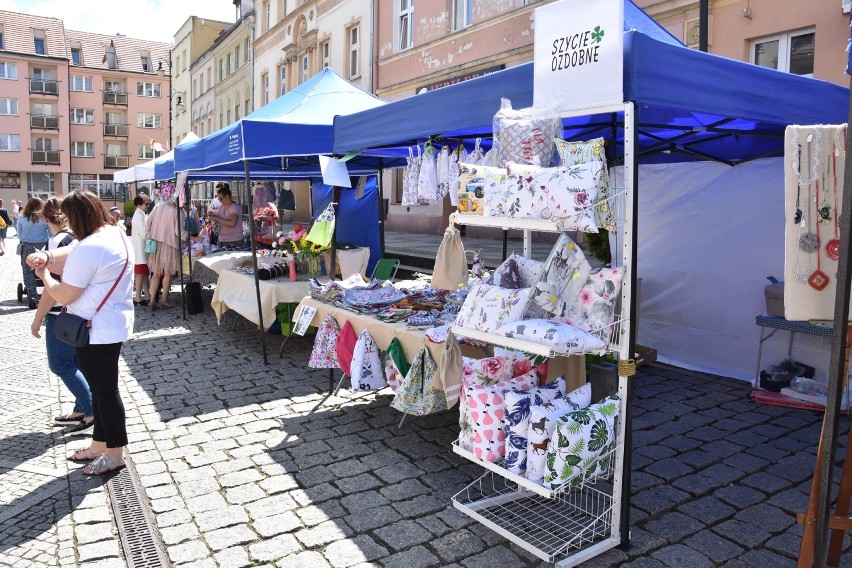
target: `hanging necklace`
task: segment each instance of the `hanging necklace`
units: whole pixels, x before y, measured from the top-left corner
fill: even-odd
[[[816,222],[816,242],[817,246],[815,251],[817,256],[817,269],[812,273],[808,279],[809,285],[818,291],[823,290],[829,283],[829,278],[825,273],[821,271],[819,248],[819,229],[820,222]],[[819,179],[815,183],[815,196],[814,205],[817,206],[819,201]]]
[[[822,131],[818,127],[813,135],[808,135],[807,140],[809,147],[813,137],[815,142],[812,157],[810,157],[810,164],[811,172],[810,177],[806,180],[802,178],[800,166],[800,156],[798,138],[799,132],[798,127],[793,126],[792,143],[793,148],[798,151],[794,155],[793,169],[796,174],[799,187],[811,186],[819,177],[819,173]]]
[[[802,211],[800,207],[801,185],[797,183],[796,209],[794,215],[794,224],[799,225],[802,221]],[[796,144],[797,153],[796,154],[797,158],[795,166],[797,176],[797,180],[801,178],[801,172],[800,168],[801,158],[801,145]]]
[[[811,192],[812,182],[808,182],[807,186],[808,192],[807,201],[805,204],[805,209],[803,216],[802,225],[807,224],[807,231],[799,234],[798,247],[804,252],[810,254],[816,251],[819,246],[818,235],[811,231],[811,204],[813,200],[813,196]],[[797,136],[797,130],[794,130],[794,136]],[[811,137],[809,135],[808,140],[809,147]]]
[[[833,190],[834,190],[834,238],[829,240],[825,247],[826,255],[833,260],[838,260],[840,255],[840,242],[838,236],[839,210],[837,204],[837,187],[836,160],[838,149],[836,145],[833,147],[832,158]],[[838,133],[841,129],[837,129]]]

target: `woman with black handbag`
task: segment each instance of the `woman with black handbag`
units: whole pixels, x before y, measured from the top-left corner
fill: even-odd
[[[127,444],[125,412],[118,385],[118,362],[122,344],[132,333],[134,318],[132,299],[133,257],[125,232],[119,228],[100,199],[91,192],[77,190],[67,194],[60,208],[67,217],[70,228],[79,240],[76,246],[31,254],[27,259],[53,298],[65,306],[69,314],[88,322],[88,342],[76,348],[77,361],[89,384],[93,396],[94,426],[90,447],[78,449],[69,459],[73,461],[92,461],[82,470],[85,475],[104,474],[124,466],[124,448]],[[58,282],[49,275],[48,267],[62,272],[62,283]]]

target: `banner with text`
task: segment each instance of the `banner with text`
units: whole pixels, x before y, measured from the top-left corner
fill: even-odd
[[[623,103],[623,27],[624,13],[623,0],[561,0],[535,10],[534,73],[534,106],[562,112],[606,104]]]

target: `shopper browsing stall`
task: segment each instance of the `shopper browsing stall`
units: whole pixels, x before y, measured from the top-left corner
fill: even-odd
[[[221,206],[217,209],[213,209],[208,213],[210,220],[219,223],[218,246],[222,248],[239,248],[244,245],[244,241],[242,225],[242,210],[239,204],[233,201],[230,188],[227,183],[223,183],[217,190],[217,197]]]
[[[148,274],[147,255],[145,251],[145,241],[148,235],[146,228],[147,212],[150,202],[149,195],[140,192],[134,199],[135,211],[131,222],[132,234],[131,241],[133,246],[135,262],[134,269],[134,304],[148,305],[151,299]]]

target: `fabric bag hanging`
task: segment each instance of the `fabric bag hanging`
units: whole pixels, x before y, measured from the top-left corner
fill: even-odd
[[[401,343],[395,336],[391,341],[387,349],[385,363],[385,376],[388,384],[395,394],[398,393],[404,379],[408,372],[410,367],[405,358]]]
[[[462,152],[466,156],[463,146],[460,143],[458,149],[454,152],[450,153],[447,164],[447,187],[450,199],[451,206],[455,207],[458,206],[458,197],[459,169],[459,161],[463,161],[461,159]]]
[[[409,155],[403,178],[403,191],[401,204],[404,206],[410,206],[419,205],[417,197],[417,185],[419,177],[421,158],[419,146],[417,146],[418,153],[415,157],[413,149],[409,146]]]
[[[326,208],[316,219],[306,238],[306,240],[323,247],[328,247],[331,242],[335,227],[335,216],[334,207],[331,202]]]
[[[351,384],[353,392],[361,392],[380,389],[387,385],[383,367],[381,363],[379,351],[372,337],[368,331],[364,330],[361,334],[354,348],[351,370]]]
[[[450,159],[451,158],[448,145],[444,145],[441,149],[437,156],[436,166],[437,188],[437,195],[440,200],[448,194],[449,172],[448,168]]]
[[[446,229],[437,253],[431,284],[433,288],[439,288],[453,291],[468,282],[468,270],[464,247],[461,240],[460,232],[451,224]]]
[[[447,409],[451,408],[458,402],[460,393],[461,385],[463,361],[460,345],[454,334],[450,331],[443,345],[443,349],[440,356],[440,361],[437,370],[433,379],[432,386],[443,391],[445,395]]]
[[[417,194],[418,200],[422,203],[428,203],[438,200],[438,194],[437,168],[436,157],[436,150],[428,141],[422,156],[417,187]]]
[[[439,412],[447,408],[444,392],[434,387],[432,383],[436,369],[436,364],[424,344],[418,351],[404,380],[400,389],[391,404],[393,408],[407,414],[422,416]]]
[[[309,360],[308,367],[318,369],[329,368],[333,369],[339,366],[336,350],[336,346],[340,332],[339,326],[336,321],[331,315],[327,315],[322,321],[317,330],[313,348]]]
[[[354,350],[357,339],[354,329],[349,321],[346,321],[341,329],[339,336],[335,345],[335,349],[339,365],[344,374],[351,377],[351,367]]]

